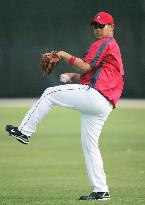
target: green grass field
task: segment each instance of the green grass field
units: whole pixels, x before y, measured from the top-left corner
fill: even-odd
[[[87,178],[83,156],[80,141],[80,126],[79,113],[70,110],[57,108],[50,112],[39,125],[36,133],[32,136],[30,145],[25,145],[21,144],[7,134],[4,130],[6,124],[18,125],[21,120],[28,109],[27,107],[20,108],[8,107],[0,107],[0,125],[1,129],[0,140],[0,205],[86,205],[90,204],[123,205],[145,205],[145,109],[117,109],[113,111],[105,125],[100,140],[100,147],[104,161],[104,167],[107,175],[107,179],[112,199],[106,202],[88,201],[79,201],[78,199],[81,194],[87,194],[91,192],[91,188]]]

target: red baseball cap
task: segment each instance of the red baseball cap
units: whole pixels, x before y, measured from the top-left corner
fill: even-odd
[[[100,24],[110,24],[108,23],[114,24],[114,21],[112,15],[106,12],[99,12],[99,13],[95,15],[93,19],[91,20],[90,25],[91,25],[96,22]]]

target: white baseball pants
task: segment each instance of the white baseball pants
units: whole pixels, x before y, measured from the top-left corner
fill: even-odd
[[[24,118],[22,122],[19,127],[19,130],[25,135],[29,136],[36,131],[36,126],[45,115],[55,106],[70,108],[79,111],[81,114],[81,139],[88,175],[94,192],[108,192],[108,187],[106,183],[106,177],[103,168],[103,163],[98,145],[98,142],[102,127],[108,116],[112,110],[112,104],[96,90],[91,88],[87,85],[75,84],[67,84],[63,85],[47,88],[44,92],[40,98],[36,103],[29,111]]]

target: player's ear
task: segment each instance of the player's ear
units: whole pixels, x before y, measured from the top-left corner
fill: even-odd
[[[110,24],[110,25],[112,29],[113,31],[114,29],[114,24]]]

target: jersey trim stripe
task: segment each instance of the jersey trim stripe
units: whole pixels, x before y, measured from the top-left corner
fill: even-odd
[[[94,87],[95,85],[101,70],[102,66],[102,64],[100,64],[95,73],[92,77],[91,80],[91,87]]]
[[[113,40],[113,37],[109,37],[111,38],[105,40],[100,46],[94,58],[91,62],[90,64],[93,69],[95,65],[102,53],[106,47],[107,44],[112,40]]]
[[[95,57],[92,61],[91,63],[92,67],[94,67],[97,61],[102,53],[106,47],[106,46],[109,42],[113,40],[113,37],[110,38],[105,40],[101,45],[97,52]],[[96,83],[102,67],[103,66],[103,62],[101,62],[98,66],[95,73],[92,77],[91,80],[91,87],[94,87]]]

